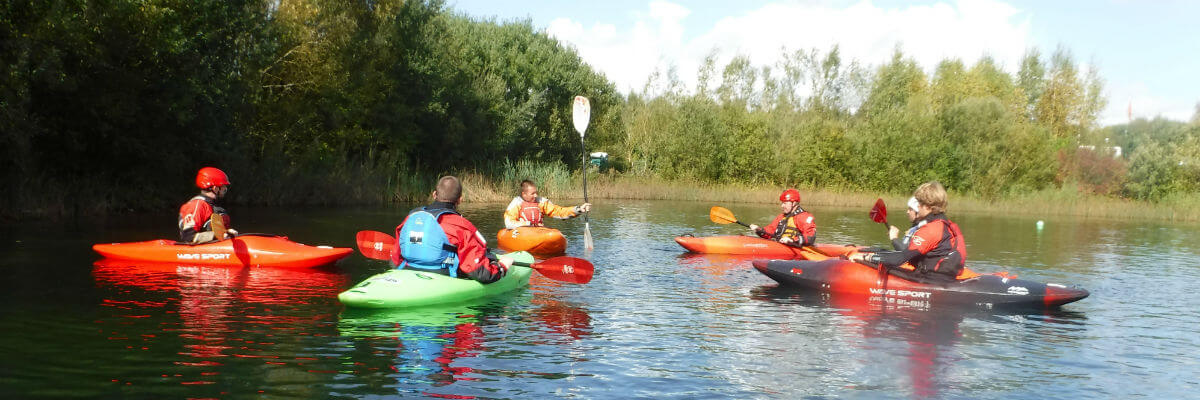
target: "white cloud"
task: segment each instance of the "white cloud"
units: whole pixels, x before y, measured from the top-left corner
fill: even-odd
[[[621,30],[614,24],[598,24],[588,29],[568,19],[557,19],[546,29],[549,34],[576,47],[585,61],[606,74],[624,92],[641,88],[650,73],[674,64],[687,84],[693,84],[700,61],[714,48],[719,50],[718,68],[735,55],[746,55],[757,65],[774,65],[785,48],[791,51],[815,48],[824,51],[837,44],[845,60],[874,65],[888,61],[897,45],[928,70],[945,58],[960,58],[968,64],[987,54],[1013,72],[1029,45],[1029,16],[1022,16],[1022,11],[1004,2],[992,0],[959,0],[922,6],[882,8],[866,0],[845,7],[836,7],[821,3],[775,2],[738,15],[724,18],[692,35],[685,31],[689,9],[667,1],[650,2],[646,11],[633,13],[632,28]]]
[[[1147,84],[1137,82],[1132,84],[1116,86],[1107,91],[1106,95],[1109,100],[1109,104],[1099,117],[1101,125],[1110,125],[1127,123],[1131,113],[1133,119],[1142,118],[1152,119],[1156,117],[1161,117],[1177,121],[1189,121],[1195,111],[1196,99],[1172,98],[1153,95]]]

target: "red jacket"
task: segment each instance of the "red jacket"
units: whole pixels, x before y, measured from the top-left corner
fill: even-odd
[[[214,214],[221,214],[225,226],[230,226],[229,217],[221,207],[214,206],[211,199],[202,195],[197,195],[191,199],[181,207],[179,213],[178,226],[180,233],[181,242],[191,242],[196,234],[202,232],[211,231],[211,219]]]
[[[445,232],[450,244],[457,247],[456,253],[459,259],[458,272],[459,277],[467,277],[485,284],[497,281],[505,275],[507,271],[503,265],[489,259],[486,240],[469,220],[456,213],[446,213],[438,217],[439,224]],[[398,239],[392,254],[392,263],[399,266],[402,261]],[[434,203],[429,208],[441,208],[453,210],[455,205],[448,203]],[[403,226],[402,222],[395,230],[397,237]]]
[[[816,227],[813,216],[806,211],[801,210],[798,214],[789,217],[785,214],[778,215],[772,222],[765,226],[761,227],[757,233],[760,237],[777,241],[785,237],[791,237],[796,245],[811,245],[815,244]],[[785,218],[788,218],[786,225],[781,223]],[[778,231],[782,225],[782,232]]]

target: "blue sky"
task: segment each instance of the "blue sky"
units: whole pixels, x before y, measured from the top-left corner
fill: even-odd
[[[1190,120],[1200,96],[1200,1],[1160,0],[1035,1],[1031,0],[850,1],[828,0],[796,1],[711,1],[617,0],[595,1],[529,0],[448,0],[448,8],[473,17],[501,20],[530,19],[534,26],[575,47],[587,63],[605,73],[624,92],[641,89],[650,73],[673,65],[686,83],[693,83],[700,60],[715,48],[719,56],[718,66],[736,55],[747,55],[757,65],[774,65],[785,46],[788,50],[828,49],[836,43],[844,56],[871,67],[887,60],[896,44],[930,71],[937,61],[956,56],[970,65],[986,53],[1014,74],[1025,49],[1037,48],[1045,59],[1059,47],[1068,49],[1082,69],[1094,65],[1103,79],[1108,106],[1099,117],[1104,125],[1126,122],[1127,106],[1132,108],[1133,118],[1161,116],[1177,120]]]

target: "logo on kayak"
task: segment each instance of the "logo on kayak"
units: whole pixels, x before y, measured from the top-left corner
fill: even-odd
[[[177,259],[182,260],[227,260],[231,258],[232,254],[223,254],[201,253],[177,253]]]
[[[802,269],[798,268],[792,268],[790,271],[791,273],[796,275],[800,275],[803,273]]]
[[[572,266],[568,264],[564,264],[563,266],[562,264],[562,269],[563,273],[568,274],[573,274],[573,266]]]
[[[757,248],[767,248],[768,246],[767,244],[761,243],[748,243],[750,244],[745,244],[744,247]]]
[[[879,288],[869,288],[871,294],[898,297],[904,297],[922,299],[927,299],[931,298],[932,293],[930,292],[890,289],[886,290]]]
[[[1007,292],[1008,294],[1019,295],[1027,295],[1029,294],[1029,290],[1027,288],[1023,287],[1018,287],[1015,286],[1007,288]]]

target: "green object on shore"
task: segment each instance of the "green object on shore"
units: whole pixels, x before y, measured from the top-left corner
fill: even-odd
[[[414,307],[456,303],[506,292],[528,285],[533,269],[514,265],[503,279],[489,284],[483,284],[470,279],[454,278],[445,275],[408,268],[404,269],[394,269],[373,276],[338,295],[338,299],[348,307],[369,308],[391,308]],[[533,256],[526,252],[516,252],[507,254],[517,262],[532,264],[534,260]]]

